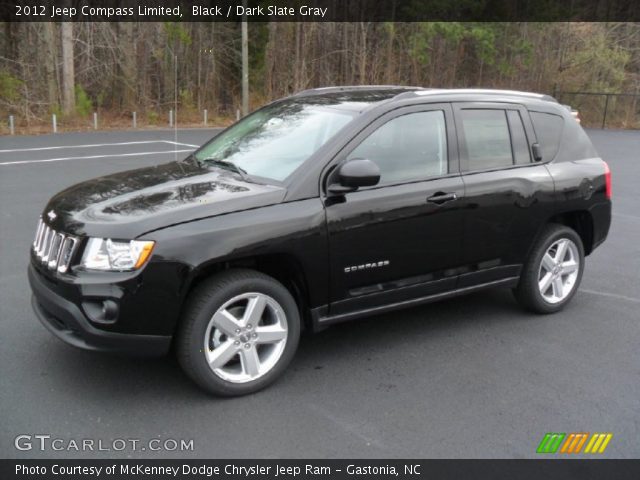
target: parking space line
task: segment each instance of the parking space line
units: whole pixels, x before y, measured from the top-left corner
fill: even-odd
[[[112,154],[88,156],[72,157],[64,157],[47,159],[15,161],[9,162],[0,162],[0,166],[7,165],[30,164],[73,160],[86,159],[92,159],[114,157],[128,157],[133,156],[154,155],[173,154],[178,153],[193,152],[194,148],[188,149],[174,150],[158,152],[142,152],[132,153]]]
[[[579,291],[582,292],[595,295],[603,296],[620,300],[628,301],[634,303],[640,303],[640,298],[636,298],[618,294],[606,292],[603,292],[592,290],[580,288]]]
[[[201,146],[199,145],[195,145],[177,142],[166,140],[162,140],[162,142],[174,145],[185,146],[196,148],[198,148]]]
[[[113,143],[97,144],[74,145],[60,146],[40,147],[17,149],[6,149],[0,150],[0,153],[12,153],[19,152],[40,151],[62,149],[85,148],[131,145],[143,144],[162,143],[173,145],[197,148],[200,146],[167,140],[148,140],[146,141],[120,142]]]

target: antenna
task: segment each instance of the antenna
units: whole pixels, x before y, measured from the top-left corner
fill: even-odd
[[[174,54],[174,120],[174,160],[177,161],[177,145],[178,147],[177,138],[177,130],[178,108],[178,56]]]

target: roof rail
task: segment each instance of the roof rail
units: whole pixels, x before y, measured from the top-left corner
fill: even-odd
[[[449,94],[475,94],[498,95],[507,95],[527,97],[558,103],[556,99],[550,95],[531,92],[527,92],[514,90],[490,89],[480,89],[468,88],[466,89],[423,89],[422,90],[413,94],[421,96],[426,95]]]
[[[324,87],[309,89],[294,93],[292,97],[306,96],[327,93],[334,93],[363,90],[375,90],[379,89],[400,90],[414,89],[415,90],[421,90],[423,87],[409,86],[387,85],[358,85],[356,86],[346,86]]]

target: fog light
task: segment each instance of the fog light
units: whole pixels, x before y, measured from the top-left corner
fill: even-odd
[[[104,300],[102,307],[102,312],[105,320],[115,320],[118,314],[118,305],[112,300]]]
[[[85,300],[82,304],[83,309],[87,316],[92,322],[99,323],[114,323],[117,319],[119,312],[119,307],[117,302],[111,299],[99,300],[101,299]]]

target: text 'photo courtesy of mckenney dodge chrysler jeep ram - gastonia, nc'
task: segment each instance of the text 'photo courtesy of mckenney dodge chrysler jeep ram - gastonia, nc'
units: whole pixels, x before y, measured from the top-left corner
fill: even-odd
[[[541,314],[557,313],[574,297],[585,269],[585,258],[607,238],[611,220],[611,173],[570,110],[550,96],[524,92],[491,90],[448,90],[385,86],[310,89],[267,105],[226,129],[183,160],[106,176],[74,185],[54,196],[43,209],[32,246],[28,275],[33,293],[32,305],[39,319],[52,334],[78,348],[138,355],[160,355],[174,350],[185,373],[207,391],[226,396],[247,394],[267,386],[282,374],[294,356],[302,331],[317,331],[330,325],[493,287],[509,287],[522,307]]]

